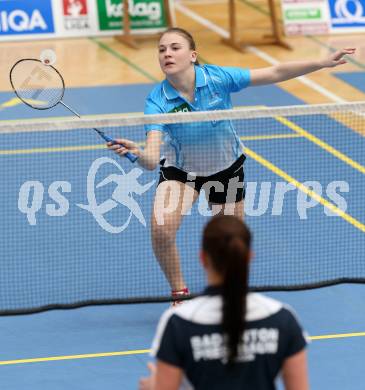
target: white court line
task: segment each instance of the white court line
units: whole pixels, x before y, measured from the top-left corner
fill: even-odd
[[[333,93],[315,82],[309,79],[305,76],[301,76],[294,78],[297,80],[315,90],[319,93],[325,96],[331,100],[337,103],[342,103],[346,102],[346,100]],[[247,50],[252,53],[257,55],[257,56],[273,65],[281,63],[275,59],[271,56],[255,47],[251,46],[247,46]]]
[[[187,16],[188,16],[204,26],[213,31],[224,38],[229,38],[229,33],[224,29],[218,26],[206,19],[202,17],[198,14],[194,12],[187,8],[179,2],[175,1],[175,9],[178,10]]]
[[[206,19],[200,16],[200,15],[189,9],[179,2],[175,2],[175,9],[179,11],[188,16],[199,23],[213,31],[224,38],[229,38],[229,32]],[[346,100],[333,93],[315,82],[309,79],[305,76],[300,76],[295,79],[318,92],[332,101],[338,103],[342,103],[346,102]],[[273,65],[281,63],[268,54],[257,48],[253,46],[248,45],[246,47],[248,51],[256,55],[265,61]]]

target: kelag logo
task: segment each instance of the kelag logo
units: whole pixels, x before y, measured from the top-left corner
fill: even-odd
[[[0,35],[38,34],[50,33],[54,32],[54,25],[51,4],[51,0],[8,0],[6,1],[0,1]]]
[[[350,28],[365,27],[365,0],[329,0],[329,5],[331,14],[331,18],[332,28]]]
[[[128,0],[128,9],[132,28],[157,28],[166,26],[166,22],[163,10],[162,0]],[[122,28],[123,8],[122,0],[97,0],[99,21],[100,30],[113,30]]]

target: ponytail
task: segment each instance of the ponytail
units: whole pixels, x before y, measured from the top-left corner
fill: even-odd
[[[228,354],[227,358],[229,364],[233,364],[238,354],[238,345],[242,342],[242,338],[245,327],[246,303],[246,298],[248,290],[248,266],[251,235],[248,229],[241,220],[233,216],[223,215],[212,218],[205,228],[203,238],[203,250],[208,254],[214,270],[223,276],[222,294],[223,302],[222,325],[223,331],[226,337],[226,345]]]
[[[227,334],[228,358],[229,363],[233,363],[238,353],[238,346],[242,339],[243,332],[245,327],[246,299],[247,292],[248,256],[248,251],[247,247],[239,237],[235,236],[229,240],[224,258],[226,264],[223,285],[223,315],[222,324],[224,333]]]

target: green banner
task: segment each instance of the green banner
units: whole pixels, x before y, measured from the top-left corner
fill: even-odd
[[[131,29],[152,29],[168,27],[165,15],[165,11],[163,5],[163,0],[129,0],[129,10]],[[97,0],[99,27],[101,31],[114,30],[121,30],[123,27],[122,18],[123,20],[123,4],[122,0]]]
[[[286,10],[285,12],[285,16],[287,20],[313,20],[320,19],[322,18],[321,9],[317,8],[302,8],[300,9],[294,9]]]

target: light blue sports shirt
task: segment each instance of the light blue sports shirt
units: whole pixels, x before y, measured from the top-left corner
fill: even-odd
[[[242,153],[242,144],[230,120],[200,122],[173,124],[153,124],[145,126],[146,131],[157,130],[164,133],[163,156],[166,160],[164,166],[174,166],[186,172],[201,176],[208,176],[228,168]],[[166,79],[155,87],[148,96],[146,100],[144,114],[160,114],[164,113],[232,109],[230,93],[239,91],[246,87],[250,84],[250,70],[236,67],[224,67],[212,65],[195,66],[195,100],[191,102],[181,96],[177,90]]]

